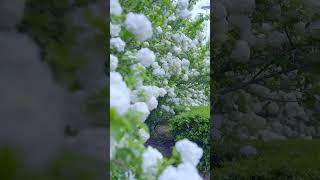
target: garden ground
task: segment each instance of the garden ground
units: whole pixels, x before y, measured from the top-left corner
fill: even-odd
[[[220,144],[216,151],[214,150],[219,155],[215,155],[215,160],[214,179],[257,179],[261,180],[278,179],[320,179],[320,140],[318,139],[309,140],[303,139],[292,139],[288,140],[281,140],[263,141],[259,140],[242,142],[242,143],[235,145],[231,145],[228,143]],[[239,147],[247,144],[252,145],[257,148],[257,155],[245,157],[235,150],[239,150]]]

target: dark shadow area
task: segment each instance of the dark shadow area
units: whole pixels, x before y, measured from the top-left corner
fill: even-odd
[[[215,0],[213,8],[212,40],[211,62],[212,66],[211,77],[211,84],[213,92],[212,127],[212,134],[211,165],[214,179],[320,179],[320,169],[316,162],[320,161],[319,157],[320,117],[319,105],[320,51],[320,5],[318,1],[290,0],[286,1],[272,0]]]

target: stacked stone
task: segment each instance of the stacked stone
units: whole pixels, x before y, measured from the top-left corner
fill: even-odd
[[[302,137],[307,138],[320,136],[320,128],[314,123],[313,109],[305,109],[301,104],[297,102],[302,97],[301,93],[293,91],[291,92],[273,92],[265,86],[258,84],[252,84],[246,89],[233,92],[224,96],[222,100],[222,113],[214,115],[215,126],[218,130],[223,128],[231,133],[236,134],[239,138],[246,139],[250,138],[255,139],[282,139],[294,137]],[[252,16],[256,6],[255,0],[217,0],[213,5],[214,18],[213,21],[213,30],[214,44],[219,45],[225,43],[229,43],[227,34],[232,30],[236,30],[239,36],[229,47],[233,47],[230,60],[240,63],[244,63],[260,64],[262,60],[252,58],[251,55],[252,50],[259,50],[268,47],[279,48],[285,43],[289,43],[289,40],[284,32],[280,32],[270,23],[254,24],[259,27],[253,30],[252,20]],[[309,27],[305,28],[306,22],[297,22],[293,28],[302,35],[306,30],[315,34],[320,32],[320,24],[318,20],[310,23]],[[316,12],[315,9],[319,9],[320,5],[317,1],[310,0],[305,2],[310,8],[309,12]],[[274,4],[271,8],[270,12],[276,16],[281,16],[281,9],[279,4]],[[287,80],[291,78],[290,74],[285,76],[281,76],[281,81],[277,82],[279,86],[285,84]],[[234,72],[230,71],[225,73],[227,76],[235,76]],[[216,137],[220,137],[220,134],[215,133]],[[267,74],[261,74],[262,77]],[[270,81],[274,80],[270,77]]]
[[[221,128],[232,128],[232,132],[238,137],[242,139],[282,139],[298,137],[305,138],[320,137],[320,126],[312,125],[315,120],[312,113],[314,110],[305,109],[298,101],[301,97],[301,93],[294,92],[286,93],[281,91],[279,92],[272,92],[267,88],[260,85],[253,85],[249,87],[251,93],[241,90],[227,95],[223,101],[227,103],[223,107],[224,111],[220,114],[214,115],[216,121],[214,126]],[[255,95],[259,93],[259,97]],[[275,101],[274,99],[278,100],[280,101]]]

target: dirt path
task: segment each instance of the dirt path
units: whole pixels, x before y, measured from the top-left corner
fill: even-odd
[[[175,140],[171,132],[170,128],[166,125],[160,125],[157,129],[151,136],[149,140],[147,141],[146,145],[149,145],[157,149],[166,157],[170,156],[172,151],[172,148],[175,144]]]

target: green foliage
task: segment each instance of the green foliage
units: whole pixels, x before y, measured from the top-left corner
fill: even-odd
[[[217,164],[215,160],[215,168],[213,171],[213,179],[259,179],[263,180],[284,179],[320,179],[320,170],[319,166],[320,156],[319,150],[320,146],[320,140],[310,140],[292,139],[283,141],[284,140],[260,141],[253,141],[241,142],[241,144],[253,144],[257,149],[258,155],[246,157],[240,155],[239,150],[240,144],[233,144],[229,142],[225,142],[217,145],[218,150],[214,150],[216,159],[222,160],[225,162]]]
[[[11,180],[15,179],[18,169],[20,165],[18,162],[17,158],[15,155],[14,151],[10,148],[6,146],[0,146],[0,179],[7,180]]]
[[[195,107],[190,107],[190,111],[183,112],[171,119],[169,122],[173,130],[173,133],[177,141],[186,138],[194,142],[204,150],[204,154],[201,160],[199,165],[199,169],[204,172],[208,172],[210,166],[209,162],[210,156],[210,144],[209,140],[210,136],[209,137],[210,129],[210,110],[208,106],[193,106]]]
[[[44,168],[41,170],[31,170],[30,167],[27,167],[22,159],[18,154],[11,146],[0,146],[0,180],[17,180],[21,179],[32,180],[67,180],[71,179],[86,180],[91,180],[100,179],[106,176],[105,169],[107,168],[105,162],[99,161],[89,157],[77,153],[65,151],[61,151],[57,159],[54,160],[50,163],[48,168]]]

